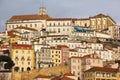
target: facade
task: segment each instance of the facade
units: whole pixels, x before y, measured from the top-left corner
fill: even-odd
[[[46,23],[45,19],[50,19],[51,17],[46,14],[46,9],[44,8],[40,8],[40,13],[39,14],[27,15],[20,15],[12,16],[8,21],[7,19],[6,26],[6,31],[9,31],[13,29],[18,27],[19,26],[24,26],[29,28],[33,28],[39,30],[39,32],[42,28],[46,27],[46,26],[45,22]]]
[[[52,48],[51,46],[51,52],[50,50],[51,55],[51,59],[52,59],[53,66],[60,66],[62,63],[62,54],[61,49],[57,48],[52,47],[54,48]]]
[[[75,75],[78,79],[79,80],[84,80],[84,71],[85,71],[89,69],[94,66],[98,66],[103,67],[103,63],[102,59],[100,59],[96,53],[88,55],[81,57],[71,57],[70,60],[70,66],[69,64],[70,68],[70,72]]]
[[[16,44],[12,44],[11,47],[11,58],[15,64],[15,66],[13,68],[14,71],[27,71],[28,69],[32,70],[34,67],[34,51],[31,45]]]
[[[119,35],[120,31],[120,25],[113,25],[115,26],[110,26],[108,29],[108,34],[111,35],[112,38],[116,39],[120,39],[120,33]]]
[[[73,49],[69,49],[69,58],[73,56],[79,56],[78,52],[76,51],[78,50]]]
[[[63,65],[67,65],[68,64],[69,52],[69,47],[65,45],[57,45],[57,48],[60,49],[61,49],[61,58],[62,56],[61,61]]]
[[[70,72],[76,76],[78,78],[75,80],[81,80],[82,78],[82,72],[83,74],[82,69],[82,62],[81,57],[71,57],[70,60]]]
[[[85,79],[83,80],[119,80],[120,78],[118,70],[113,68],[97,67],[92,67],[92,68],[86,71],[85,72]]]
[[[51,80],[51,76],[41,75],[39,75],[37,76],[32,80]]]

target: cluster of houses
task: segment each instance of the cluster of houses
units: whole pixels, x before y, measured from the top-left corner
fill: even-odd
[[[74,75],[77,78],[69,79],[62,79],[61,77],[61,80],[118,80],[120,79],[120,75],[119,71],[116,66],[112,65],[105,67],[105,62],[112,62],[116,60],[120,59],[120,26],[116,24],[116,23],[109,15],[99,14],[95,16],[92,16],[88,18],[53,18],[46,13],[46,9],[45,8],[41,8],[40,10],[40,14],[30,15],[19,15],[13,16],[8,20],[6,22],[6,31],[2,33],[0,33],[0,55],[3,55],[10,56],[13,61],[15,64],[12,70],[17,72],[21,72],[34,69],[46,68],[51,67],[58,66],[62,65],[69,66],[70,70],[70,73]],[[44,78],[48,78],[44,80],[51,80],[51,78],[53,77],[49,76],[40,75],[33,80],[42,80],[36,78]],[[70,78],[72,77],[68,77],[66,78]]]

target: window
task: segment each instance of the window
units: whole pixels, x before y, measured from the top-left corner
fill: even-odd
[[[14,25],[12,25],[12,28],[14,28]]]
[[[60,26],[60,23],[58,23],[58,26]]]
[[[16,52],[17,53],[18,53],[17,49]]]
[[[11,25],[9,25],[9,28],[11,28]]]
[[[24,53],[24,50],[22,50],[22,53]]]
[[[49,23],[49,26],[51,26],[51,23]]]
[[[80,75],[80,72],[78,72],[78,75]]]
[[[58,30],[59,34],[60,32],[60,27]]]
[[[35,24],[35,27],[37,27],[37,24]]]
[[[17,57],[15,57],[15,61],[19,60],[19,58]]]
[[[27,27],[27,23],[25,26]]]
[[[30,27],[32,27],[32,24],[30,24]]]
[[[30,65],[30,62],[28,62],[28,65]]]

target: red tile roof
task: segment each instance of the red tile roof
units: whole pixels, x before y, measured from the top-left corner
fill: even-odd
[[[8,20],[11,21],[15,21],[28,20],[32,20],[45,19],[51,19],[51,17],[47,15],[42,15],[34,14],[32,15],[19,15],[13,16]]]
[[[82,57],[85,58],[89,58],[96,59],[100,59],[100,57],[97,57],[99,56],[95,53],[93,54],[89,54]]]
[[[67,78],[69,77],[64,77],[59,80],[73,80],[75,79]]]
[[[66,73],[65,76],[76,76],[74,74],[70,73]]]
[[[111,68],[103,67],[94,67],[84,72],[111,72],[109,73],[113,72],[111,73],[116,73],[118,69]]]
[[[74,49],[69,49],[69,51],[76,52],[78,51]]]
[[[63,21],[64,19],[64,21],[68,20],[72,20],[72,18],[52,18],[47,20],[48,21]]]
[[[51,78],[51,76],[41,75],[41,74],[37,76],[33,79],[40,78]]]
[[[58,48],[70,48],[68,46],[64,45],[57,45]]]
[[[20,44],[12,44],[12,49],[33,49],[32,46],[32,45]]]

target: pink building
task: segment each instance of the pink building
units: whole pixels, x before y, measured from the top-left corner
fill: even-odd
[[[68,64],[69,52],[69,47],[65,45],[58,45],[57,48],[61,49],[62,57],[62,64],[67,65]]]

